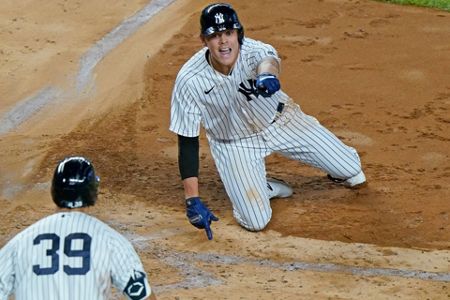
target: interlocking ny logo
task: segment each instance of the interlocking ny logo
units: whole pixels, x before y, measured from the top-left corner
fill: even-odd
[[[216,13],[215,16],[215,20],[216,24],[221,24],[225,22],[224,17],[222,13]]]
[[[247,101],[251,101],[252,99],[251,95],[253,95],[256,97],[258,97],[258,92],[256,88],[255,80],[249,79],[247,81],[247,85],[244,83],[246,82],[242,82],[238,85],[240,86],[238,91],[246,97]]]

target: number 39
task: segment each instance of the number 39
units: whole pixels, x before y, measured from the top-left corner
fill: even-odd
[[[69,275],[85,275],[90,269],[90,251],[92,238],[87,233],[72,233],[65,237],[64,242],[64,254],[69,257],[78,257],[82,259],[82,267],[72,267],[68,265],[63,265],[63,271]],[[33,265],[33,272],[37,275],[48,275],[55,274],[59,269],[59,256],[58,252],[60,247],[60,237],[53,233],[45,233],[37,236],[33,241],[33,245],[39,245],[42,241],[47,240],[51,241],[51,248],[46,250],[46,255],[51,257],[51,263],[50,267],[41,267],[41,265]],[[82,249],[78,250],[72,250],[72,242],[75,240],[82,240],[83,244]]]

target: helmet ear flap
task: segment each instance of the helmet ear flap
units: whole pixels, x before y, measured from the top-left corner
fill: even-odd
[[[244,32],[243,28],[242,28],[238,30],[238,41],[241,46],[243,43],[244,36]]]

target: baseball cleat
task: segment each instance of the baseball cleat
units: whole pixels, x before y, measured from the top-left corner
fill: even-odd
[[[352,177],[347,179],[343,179],[335,178],[328,174],[327,177],[327,178],[336,183],[341,184],[347,187],[350,187],[355,188],[361,186],[366,183],[366,179],[365,175],[362,171],[356,175]]]
[[[267,178],[267,184],[269,196],[270,200],[272,198],[284,198],[289,197],[293,194],[293,190],[292,189],[287,183],[282,180],[277,179],[273,178]]]

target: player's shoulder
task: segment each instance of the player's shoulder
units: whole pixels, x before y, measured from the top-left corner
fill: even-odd
[[[59,212],[52,215],[48,216],[33,224],[31,230],[38,228],[55,228],[55,229],[67,227],[74,228],[81,230],[85,230],[89,229],[98,232],[109,232],[112,230],[111,227],[99,219],[89,214],[79,211],[62,211],[64,212]]]
[[[92,215],[81,212],[69,212],[67,216],[74,219],[75,220],[91,224],[89,225],[97,227],[97,230],[102,230],[107,232],[111,232],[115,230],[114,229],[104,222],[96,217]]]
[[[61,223],[68,222],[66,223],[73,222],[71,223],[78,222],[78,223],[82,222],[97,223],[101,225],[104,224],[104,223],[95,217],[83,212],[79,211],[72,211],[68,210],[70,211],[62,211],[48,216],[42,219],[38,222],[36,223]]]
[[[263,47],[273,47],[272,45],[266,42],[260,40],[252,39],[254,38],[245,37],[243,41],[242,47],[246,48]]]
[[[116,241],[116,242],[120,243],[124,243],[124,237],[117,231],[112,227],[103,221],[92,215],[81,212],[69,212],[64,215],[60,215],[60,217],[65,218],[70,222],[81,224],[88,227],[97,234],[104,236],[108,240],[112,242]]]
[[[200,73],[207,67],[206,53],[207,49],[208,48],[204,47],[197,52],[189,59],[183,64],[178,73],[178,78],[191,78]]]
[[[255,52],[265,51],[268,55],[272,55],[277,56],[275,48],[271,44],[258,40],[253,39],[251,38],[245,37],[243,41],[242,48],[241,48],[244,55],[246,54],[251,55]]]
[[[53,214],[42,218],[29,225],[29,226],[23,229],[19,232],[13,237],[11,239],[8,244],[20,243],[21,241],[25,241],[28,236],[33,235],[34,235],[36,230],[37,230],[41,227],[45,227],[46,225],[47,224],[57,217],[58,214]]]
[[[37,227],[44,226],[47,224],[54,222],[57,218],[58,219],[61,213],[53,213],[55,214],[51,214],[40,219],[35,222],[22,231],[21,234],[25,234],[30,231]]]

